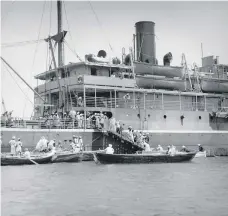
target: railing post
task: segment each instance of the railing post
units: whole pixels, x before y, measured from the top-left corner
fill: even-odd
[[[198,111],[198,103],[197,94],[196,97],[196,111]]]
[[[84,129],[86,129],[86,90],[85,85],[83,85],[84,87],[83,91],[84,97]]]
[[[97,102],[96,99],[97,101],[96,92],[96,84],[95,86],[95,109],[97,106]]]
[[[136,108],[135,97],[135,91],[133,91],[133,107]]]
[[[116,107],[116,88],[115,90],[115,109]]]
[[[162,95],[162,110],[164,110],[164,103],[163,92]]]
[[[112,93],[110,89],[110,97],[111,107],[112,109]]]
[[[146,108],[146,100],[145,102],[146,99],[145,92],[143,93],[144,95],[144,111]]]
[[[182,104],[181,97],[181,93],[179,93],[179,97],[180,107],[180,112],[182,109]]]
[[[205,104],[204,102],[204,111],[208,111],[207,110],[206,98],[206,94],[204,97]]]

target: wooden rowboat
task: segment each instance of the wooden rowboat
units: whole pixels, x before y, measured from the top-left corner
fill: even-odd
[[[79,153],[74,153],[67,151],[69,152],[58,152],[54,155],[53,155],[51,160],[53,164],[54,163],[70,162],[72,163],[75,162],[79,162],[81,161],[81,157]]]
[[[125,163],[127,164],[132,163],[132,164],[143,163],[166,163],[185,162],[190,161],[194,158],[196,153],[195,152],[187,153],[182,153],[173,155],[163,154],[152,154],[154,153],[148,154],[110,154],[100,153],[96,152],[98,153],[94,153],[95,161],[105,164]]]
[[[35,163],[40,164],[45,164],[50,163],[53,155],[51,154],[45,154],[47,155],[31,156],[30,159],[23,157],[15,156],[5,155],[1,155],[1,166],[14,165],[34,165]]]
[[[204,152],[197,152],[195,156],[196,158],[201,157],[208,157],[206,155],[206,151],[202,151]]]

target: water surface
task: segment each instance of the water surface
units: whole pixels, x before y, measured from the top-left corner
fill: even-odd
[[[176,216],[180,215],[219,216],[228,215],[228,157],[217,157],[215,158],[196,158],[190,163],[134,165],[97,165],[92,162],[88,162],[69,164],[53,164],[33,166],[7,167],[1,167],[2,183],[2,216],[9,216],[91,216],[155,216],[172,215]]]

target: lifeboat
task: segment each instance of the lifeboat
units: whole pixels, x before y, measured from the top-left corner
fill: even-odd
[[[189,85],[185,80],[179,79],[167,78],[163,76],[141,76],[137,75],[136,78],[136,83],[139,88],[152,89],[165,89],[174,90],[185,91],[189,86]]]
[[[135,70],[135,74],[142,75],[150,75],[165,76],[170,78],[177,77],[183,78],[185,74],[185,71],[183,67],[164,66],[158,65],[153,65],[148,63],[138,62],[134,62]]]
[[[217,93],[228,93],[228,80],[226,79],[207,78],[201,78],[201,83],[200,83],[202,91],[204,92]]]

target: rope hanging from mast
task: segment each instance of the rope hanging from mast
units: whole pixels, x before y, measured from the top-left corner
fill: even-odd
[[[90,1],[88,1],[89,5],[90,5],[91,9],[93,12],[100,27],[103,32],[104,33],[104,31],[102,27],[102,25],[93,7]],[[106,39],[110,48],[112,52],[114,52],[112,47],[106,34],[104,34],[106,36]]]
[[[73,51],[69,48],[71,47],[68,47],[76,56],[82,63],[82,60],[78,54],[77,53],[75,49],[75,45],[74,42],[70,29],[70,25],[67,17],[66,6],[64,0],[63,2],[64,10],[67,24],[68,26],[68,30],[71,40],[73,44]],[[64,41],[65,43],[66,45],[66,41]]]
[[[40,34],[41,30],[41,25],[42,27],[44,13],[46,5],[46,0],[45,0],[43,5],[41,19],[39,28],[38,33],[38,37],[37,41],[38,41],[36,44],[36,48],[35,48],[33,60],[32,65],[31,71],[33,71],[34,66],[35,62],[35,60],[36,56],[39,43]]]
[[[34,107],[34,103],[30,100],[28,96],[22,89],[19,85],[18,83],[9,70],[6,66],[7,65],[3,64],[5,68],[5,69],[10,75],[18,87],[27,99]]]

